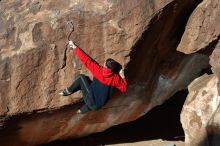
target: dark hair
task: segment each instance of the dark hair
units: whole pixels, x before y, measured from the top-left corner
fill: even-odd
[[[118,72],[122,69],[122,65],[116,61],[111,58],[109,58],[106,60],[106,64],[107,68],[111,69],[114,73],[120,73]]]

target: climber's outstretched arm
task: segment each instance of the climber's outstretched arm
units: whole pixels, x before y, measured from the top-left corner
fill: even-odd
[[[94,76],[95,76],[100,73],[100,72],[103,67],[101,66],[87,54],[81,49],[77,46],[71,41],[69,41],[69,47],[73,49],[78,57],[81,61],[91,72]]]

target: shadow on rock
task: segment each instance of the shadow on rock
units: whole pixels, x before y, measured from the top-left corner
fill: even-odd
[[[155,108],[148,113],[144,116],[137,120],[133,122],[123,124],[115,126],[103,132],[91,135],[83,138],[77,139],[71,139],[64,141],[56,141],[51,143],[43,146],[67,146],[71,145],[84,146],[98,146],[102,145],[111,144],[125,143],[142,141],[158,139],[171,140],[180,140],[184,141],[184,132],[181,125],[180,120],[180,113],[186,97],[188,93],[187,89],[177,93],[169,100],[164,104]]]

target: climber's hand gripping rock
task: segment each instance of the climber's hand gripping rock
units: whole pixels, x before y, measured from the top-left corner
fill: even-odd
[[[74,49],[78,47],[72,42],[74,41],[68,41],[68,44],[69,48],[70,48],[74,50]]]

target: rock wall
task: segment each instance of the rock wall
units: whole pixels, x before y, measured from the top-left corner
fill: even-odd
[[[60,139],[81,137],[92,133],[102,131],[114,125],[134,120],[141,116],[157,105],[161,104],[179,90],[186,88],[189,83],[200,74],[202,69],[209,67],[207,55],[198,54],[186,55],[176,51],[178,45],[184,32],[184,28],[191,13],[200,1],[198,0],[187,0],[183,1],[177,0],[128,0],[124,1],[102,0],[93,1],[91,0],[68,0],[64,1],[54,0],[41,1],[37,0],[31,1],[25,0],[11,1],[1,0],[0,5],[0,54],[0,89],[0,109],[1,121],[3,118],[3,131],[7,129],[6,119],[13,115],[16,119],[19,114],[29,114],[35,112],[42,112],[39,114],[34,114],[30,117],[26,118],[18,116],[16,126],[11,126],[15,133],[3,134],[0,139],[3,145],[36,145]],[[67,52],[66,68],[62,69],[63,57],[68,35],[73,29],[71,22],[74,26],[74,31],[70,37],[73,40],[99,63],[103,64],[105,59],[112,57],[121,63],[126,65],[125,75],[126,75],[129,85],[128,91],[126,95],[115,93],[114,97],[101,109],[82,115],[75,115],[76,110],[82,104],[73,104],[79,101],[80,94],[75,94],[68,97],[61,97],[57,95],[58,91],[69,85],[78,74],[83,73],[91,75],[82,65],[77,59],[75,55]],[[60,113],[61,107],[71,104],[70,109]],[[4,142],[9,136],[13,141]],[[28,134],[31,127],[34,134]],[[52,112],[52,109],[56,109],[56,112]],[[25,122],[20,121],[23,118]]]
[[[220,54],[218,53],[219,47],[219,42],[215,47],[215,49],[210,57],[210,63],[212,66],[212,70],[214,74],[210,75],[206,75],[198,78],[190,84],[188,88],[189,90],[189,94],[183,107],[181,114],[181,121],[185,134],[185,138],[186,146],[190,146],[193,145],[198,146],[202,145],[209,146],[216,146],[220,145],[219,137],[220,133],[219,128],[219,109],[220,105],[219,86],[218,62],[219,58],[217,56]]]
[[[216,46],[215,45],[215,49],[212,53],[210,57],[210,63],[212,67],[212,69],[211,67],[213,73],[220,79],[220,73],[219,75],[220,66],[219,59],[220,51],[219,53],[220,49],[220,42],[218,39],[218,42]],[[220,92],[220,90],[219,81],[217,87],[218,89],[219,94]]]
[[[125,3],[123,1],[119,2],[109,1],[98,1],[94,2],[89,0],[81,1],[67,1],[63,2],[57,1],[18,1],[1,1],[1,36],[1,82],[0,87],[5,90],[0,90],[1,100],[1,106],[0,115],[8,115],[25,112],[29,112],[38,109],[57,107],[71,103],[75,101],[74,97],[68,98],[58,97],[57,92],[71,83],[75,76],[80,73],[88,73],[75,58],[76,57],[68,52],[66,68],[61,69],[63,62],[63,55],[69,32],[72,31],[71,21],[73,23],[75,31],[70,37],[73,40],[101,64],[103,64],[106,58],[111,57],[125,64],[129,61],[129,54],[132,47],[142,34],[155,14],[159,14],[162,8],[169,4],[170,1],[129,1]],[[180,7],[181,9],[190,2],[186,2],[186,4]],[[75,61],[76,63],[76,68],[72,68]]]
[[[198,51],[202,49],[211,49],[211,47],[215,46],[219,39],[220,30],[220,26],[218,25],[220,21],[219,15],[220,13],[220,5],[218,0],[203,0],[194,11],[190,17],[188,21],[183,35],[181,39],[181,41],[177,48],[177,50],[185,53],[188,54]]]
[[[199,5],[193,12],[189,19],[187,23],[186,28],[180,43],[176,49],[187,54],[193,53],[197,51],[208,54],[211,52],[210,59],[211,68],[214,74],[215,75],[206,75],[199,78],[193,81],[189,86],[189,94],[184,105],[181,115],[181,122],[183,126],[185,133],[185,141],[187,146],[199,146],[203,145],[208,146],[216,146],[220,145],[219,134],[220,133],[219,128],[219,99],[220,99],[219,95],[220,91],[219,84],[219,45],[220,29],[219,24],[220,20],[219,16],[220,12],[220,2],[217,0],[203,0]]]
[[[181,115],[182,126],[183,126],[185,133],[185,142],[187,146],[192,146],[209,145],[208,136],[211,132],[210,128],[212,124],[208,126],[210,122],[213,118],[216,113],[217,109],[219,108],[220,102],[220,97],[218,94],[217,88],[218,78],[214,75],[208,75],[206,74],[194,80],[188,87],[189,93],[185,102],[183,108]],[[220,144],[219,140],[214,140],[214,142],[219,144]],[[211,143],[211,141],[213,140],[209,139]],[[216,145],[213,146],[217,146],[217,144]]]

